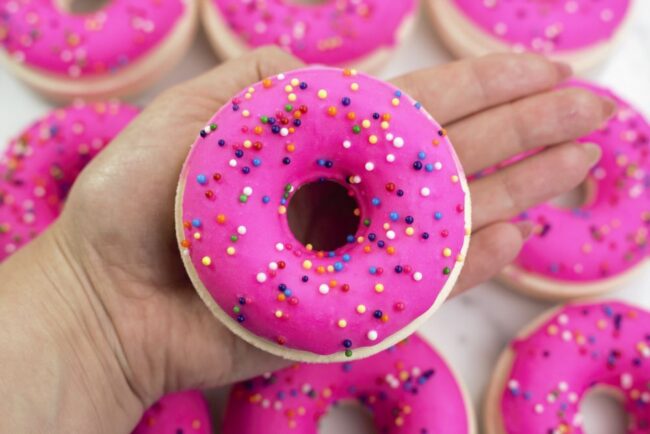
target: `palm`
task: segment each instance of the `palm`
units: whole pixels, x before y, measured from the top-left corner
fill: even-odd
[[[163,95],[91,164],[75,187],[59,223],[65,244],[70,246],[101,299],[115,329],[131,383],[144,401],[149,403],[164,392],[181,388],[217,385],[279,366],[282,362],[251,347],[234,337],[212,317],[191,287],[181,263],[174,234],[174,197],[181,165],[195,136],[214,112],[244,86],[278,72],[299,66],[298,62],[287,55],[269,49],[229,64]],[[525,230],[504,221],[526,208],[576,186],[583,179],[594,157],[578,145],[565,143],[600,125],[608,113],[608,105],[585,91],[548,92],[563,76],[556,66],[538,57],[503,55],[411,74],[395,82],[422,102],[448,130],[466,170],[471,173],[494,164],[527,148],[557,144],[553,148],[472,184],[474,235],[466,266],[457,287],[460,291],[490,277],[518,253]],[[484,131],[500,131],[497,142]],[[565,176],[549,176],[552,170]]]

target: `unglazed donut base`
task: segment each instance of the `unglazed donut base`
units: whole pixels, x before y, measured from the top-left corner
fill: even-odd
[[[0,63],[4,66],[29,86],[49,99],[59,102],[68,101],[79,97],[89,100],[95,100],[132,95],[151,85],[176,65],[191,44],[195,37],[198,8],[194,0],[189,0],[186,4],[187,9],[184,15],[176,25],[169,36],[147,56],[138,60],[117,73],[97,77],[85,78],[76,78],[57,76],[15,61],[4,51],[0,49]]]
[[[461,58],[483,55],[494,52],[513,52],[512,47],[479,28],[466,17],[451,0],[427,0],[427,8],[434,27],[447,48],[451,51],[454,56]],[[591,48],[571,52],[553,53],[552,56],[555,60],[569,63],[577,73],[584,73],[590,71],[603,61],[610,53],[621,37],[624,29],[630,21],[634,7],[633,1],[627,15],[613,38],[608,42],[596,44]]]
[[[495,368],[485,397],[483,411],[483,431],[487,434],[506,434],[503,418],[501,411],[501,401],[515,357],[515,353],[511,348],[511,342],[518,340],[525,339],[561,310],[563,306],[558,306],[542,314],[536,319],[526,326],[519,332],[515,338],[508,343],[508,347],[501,353]],[[613,396],[618,396],[612,388]],[[617,302],[613,298],[610,302]],[[604,388],[609,392],[610,388]]]
[[[213,49],[221,59],[228,60],[240,56],[253,49],[245,44],[231,29],[212,4],[212,0],[201,0],[201,15],[203,26]],[[415,26],[415,20],[417,13],[414,13],[404,19],[396,34],[396,40],[394,48],[384,47],[378,49],[364,57],[342,65],[334,65],[343,68],[354,68],[371,74],[380,70],[389,60],[395,48],[400,46],[412,32]],[[415,11],[420,10],[417,5]]]
[[[526,295],[536,298],[545,300],[558,301],[597,296],[616,289],[635,278],[643,272],[646,266],[650,265],[650,259],[645,259],[628,271],[613,277],[589,283],[581,283],[574,281],[564,281],[549,279],[538,274],[530,273],[513,264],[507,265],[498,276],[498,280],[510,287]]]
[[[250,344],[266,352],[288,360],[311,363],[327,363],[351,361],[366,358],[387,349],[403,340],[418,330],[429,317],[438,309],[451,293],[461,271],[463,263],[456,263],[451,272],[445,285],[442,289],[433,305],[422,315],[414,319],[407,326],[373,346],[356,348],[352,357],[348,357],[341,351],[328,355],[322,355],[281,346],[254,334],[242,326],[218,305],[199,277],[189,255],[181,254],[184,265],[193,285],[201,298],[213,314],[223,324],[233,333]],[[175,208],[175,223],[177,240],[179,244],[184,238],[184,233],[182,207],[187,175],[183,172],[177,188]],[[471,228],[471,203],[469,187],[465,177],[461,175],[460,180],[465,197],[465,228]],[[465,258],[469,247],[470,235],[466,233],[460,253],[461,257]]]

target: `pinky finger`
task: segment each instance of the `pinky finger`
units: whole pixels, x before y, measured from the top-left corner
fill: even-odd
[[[493,277],[505,266],[513,261],[517,256],[525,241],[530,235],[532,231],[532,225],[528,222],[511,223],[499,222],[483,228],[472,237],[466,263],[451,295],[452,297],[456,296],[477,285]]]

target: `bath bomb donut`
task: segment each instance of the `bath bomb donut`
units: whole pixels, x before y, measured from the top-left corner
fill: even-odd
[[[166,395],[145,412],[132,434],[213,434],[213,427],[207,401],[200,391],[194,390]]]
[[[609,90],[587,82],[573,81],[568,86],[584,88],[615,101],[618,106],[616,114],[604,127],[578,141],[598,144],[602,150],[602,158],[591,170],[586,182],[586,202],[569,210],[548,203],[534,208],[522,214],[519,219],[531,221],[535,226],[532,236],[525,244],[516,260],[501,273],[501,279],[511,286],[533,296],[549,299],[565,299],[597,295],[617,288],[634,277],[647,266],[650,255],[649,235],[650,227],[650,125],[642,115],[625,101]]]
[[[414,20],[418,7],[418,0],[383,1],[379,0],[323,0],[321,4],[301,4],[296,0],[263,1],[259,0],[201,0],[201,16],[211,44],[220,57],[227,59],[237,57],[251,49],[266,45],[277,45],[310,64],[322,64],[341,67],[354,67],[367,72],[375,71],[389,60],[391,52],[404,41],[414,26]]]
[[[256,434],[261,432],[308,434],[316,434],[321,420],[332,407],[354,403],[370,411],[378,433],[391,434],[407,433],[472,434],[477,432],[472,409],[463,387],[450,367],[439,353],[420,337],[413,335],[406,340],[370,358],[358,361],[329,364],[300,364],[235,385],[230,394],[222,430],[223,434]]]
[[[197,18],[197,6],[193,0],[163,0],[140,2],[129,0],[112,0],[95,12],[75,13],[71,11],[71,0],[0,0],[0,61],[19,78],[37,91],[52,99],[66,100],[78,97],[94,99],[132,94],[150,85],[178,62],[193,39]]]
[[[314,67],[272,76],[240,92],[208,122],[193,145],[181,173],[176,206],[176,228],[183,261],[197,291],[214,314],[234,333],[265,351],[296,361],[331,362],[367,357],[393,345],[415,331],[448,296],[463,265],[469,242],[471,209],[467,183],[457,157],[444,129],[413,99],[395,87],[354,70]],[[289,226],[287,216],[293,196],[302,186],[326,181],[341,185],[356,201],[359,226],[336,250],[320,251],[297,240]]]
[[[611,393],[621,401],[628,416],[627,434],[645,434],[650,428],[650,337],[650,312],[640,307],[616,301],[585,301],[556,308],[532,323],[509,345],[500,358],[487,395],[485,413],[486,434],[514,434],[583,433],[580,405],[588,392],[603,389]]]
[[[589,70],[608,57],[631,13],[633,0],[571,0],[553,1],[509,0],[427,0],[433,22],[444,43],[452,53],[459,57],[477,56],[492,52],[515,51],[530,51],[540,53],[571,64],[578,71]]]
[[[137,108],[115,101],[90,103],[77,102],[69,107],[54,110],[32,124],[11,141],[0,159],[0,262],[29,242],[49,226],[59,215],[69,191],[77,176],[90,160],[102,150],[138,113]]]

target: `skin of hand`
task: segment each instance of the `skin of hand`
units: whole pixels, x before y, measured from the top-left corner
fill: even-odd
[[[13,398],[0,407],[0,432],[47,432],[128,433],[148,406],[165,393],[182,389],[215,387],[281,367],[286,363],[239,340],[214,318],[195,293],[183,269],[174,233],[174,198],[181,166],[195,137],[214,112],[241,89],[268,76],[303,66],[295,58],[275,48],[263,48],[164,92],[87,167],[74,186],[62,215],[44,234],[0,266],[0,392]],[[528,223],[513,224],[507,221],[525,209],[577,187],[600,157],[599,147],[572,141],[599,127],[615,112],[615,104],[578,88],[553,89],[571,75],[570,68],[531,54],[497,54],[418,71],[397,78],[392,82],[418,100],[446,128],[468,175],[489,167],[527,150],[544,147],[543,151],[470,183],[473,206],[473,234],[467,261],[455,290],[455,295],[489,278],[514,259],[532,228]]]

